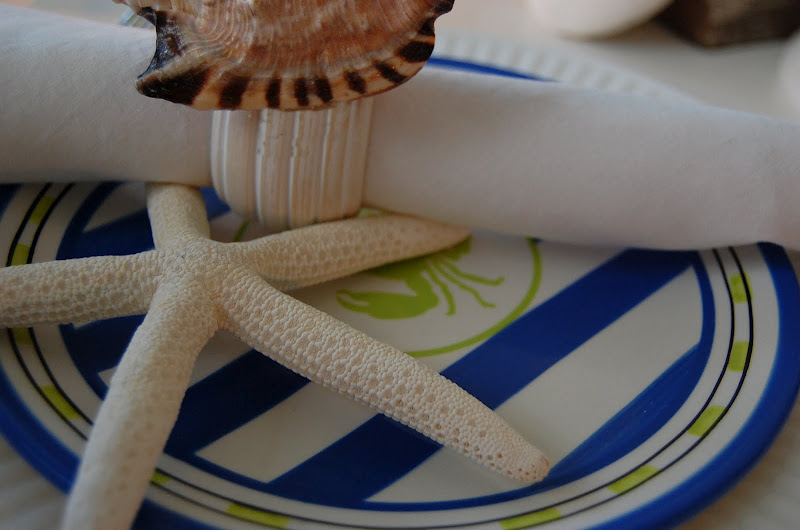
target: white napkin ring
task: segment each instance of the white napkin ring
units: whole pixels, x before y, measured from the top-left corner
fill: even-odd
[[[284,112],[269,109],[258,111],[215,111],[212,121],[211,144],[211,176],[216,192],[233,210],[247,218],[258,219],[271,233],[354,215],[361,206],[373,104],[371,97],[323,110]]]

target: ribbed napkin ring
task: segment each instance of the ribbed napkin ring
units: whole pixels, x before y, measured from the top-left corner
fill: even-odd
[[[259,111],[215,111],[212,121],[211,148],[211,168],[212,180],[217,193],[233,210],[247,218],[258,219],[270,233],[354,215],[361,207],[362,195],[373,103],[370,97],[324,110],[287,112],[268,109]]]

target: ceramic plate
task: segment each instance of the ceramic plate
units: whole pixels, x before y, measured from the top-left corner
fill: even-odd
[[[674,524],[707,505],[743,475],[773,440],[793,404],[800,379],[800,331],[793,324],[800,316],[800,290],[784,250],[768,245],[700,252],[666,252],[578,248],[476,231],[471,241],[440,254],[383,268],[295,293],[299,298],[404,351],[446,375],[493,408],[549,455],[555,467],[541,484],[522,488],[385,418],[306,381],[225,335],[218,335],[202,353],[178,421],[136,524],[141,528],[314,528],[325,527],[418,528],[637,527]],[[16,449],[62,490],[69,487],[92,420],[117,362],[141,316],[103,321],[9,330],[0,337],[0,428]],[[141,251],[152,247],[141,184],[101,184],[1,186],[0,190],[0,253],[4,265]],[[468,41],[451,38],[439,48],[439,66],[482,70],[490,74],[537,75],[646,93],[659,89],[616,72],[609,73],[544,54],[476,51]],[[256,227],[245,225],[208,190],[205,195],[216,240],[260,236]]]

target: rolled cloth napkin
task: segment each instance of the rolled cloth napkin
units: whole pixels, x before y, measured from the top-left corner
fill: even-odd
[[[771,119],[679,101],[668,101],[534,82],[428,68],[401,87],[368,100],[366,104],[325,111],[282,113],[277,111],[205,113],[139,96],[132,85],[137,74],[145,69],[153,48],[154,35],[147,31],[108,26],[8,7],[0,7],[0,92],[5,103],[0,123],[3,134],[0,181],[115,179],[182,182],[201,186],[214,184],[221,195],[246,214],[270,221],[269,198],[283,192],[296,207],[303,170],[313,175],[317,168],[331,182],[314,184],[315,202],[324,201],[326,186],[356,200],[339,199],[341,215],[362,204],[458,224],[575,243],[666,248],[695,248],[769,241],[800,249],[800,218],[796,206],[800,197],[800,126]],[[329,218],[316,212],[302,222]]]

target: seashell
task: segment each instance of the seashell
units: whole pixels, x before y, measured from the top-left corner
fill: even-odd
[[[453,0],[114,0],[125,4],[155,25],[157,37],[155,54],[148,68],[138,79],[137,88],[142,94],[202,109],[247,109],[278,108],[287,110],[320,108],[389,90],[409,79],[421,69],[434,50],[434,20],[453,9]]]
[[[547,30],[564,37],[579,39],[592,39],[608,37],[628,30],[652,18],[666,7],[673,0],[527,0],[527,4],[539,24]]]
[[[800,111],[800,33],[797,33],[788,44],[784,53],[780,74],[781,85],[786,95],[797,111]]]

